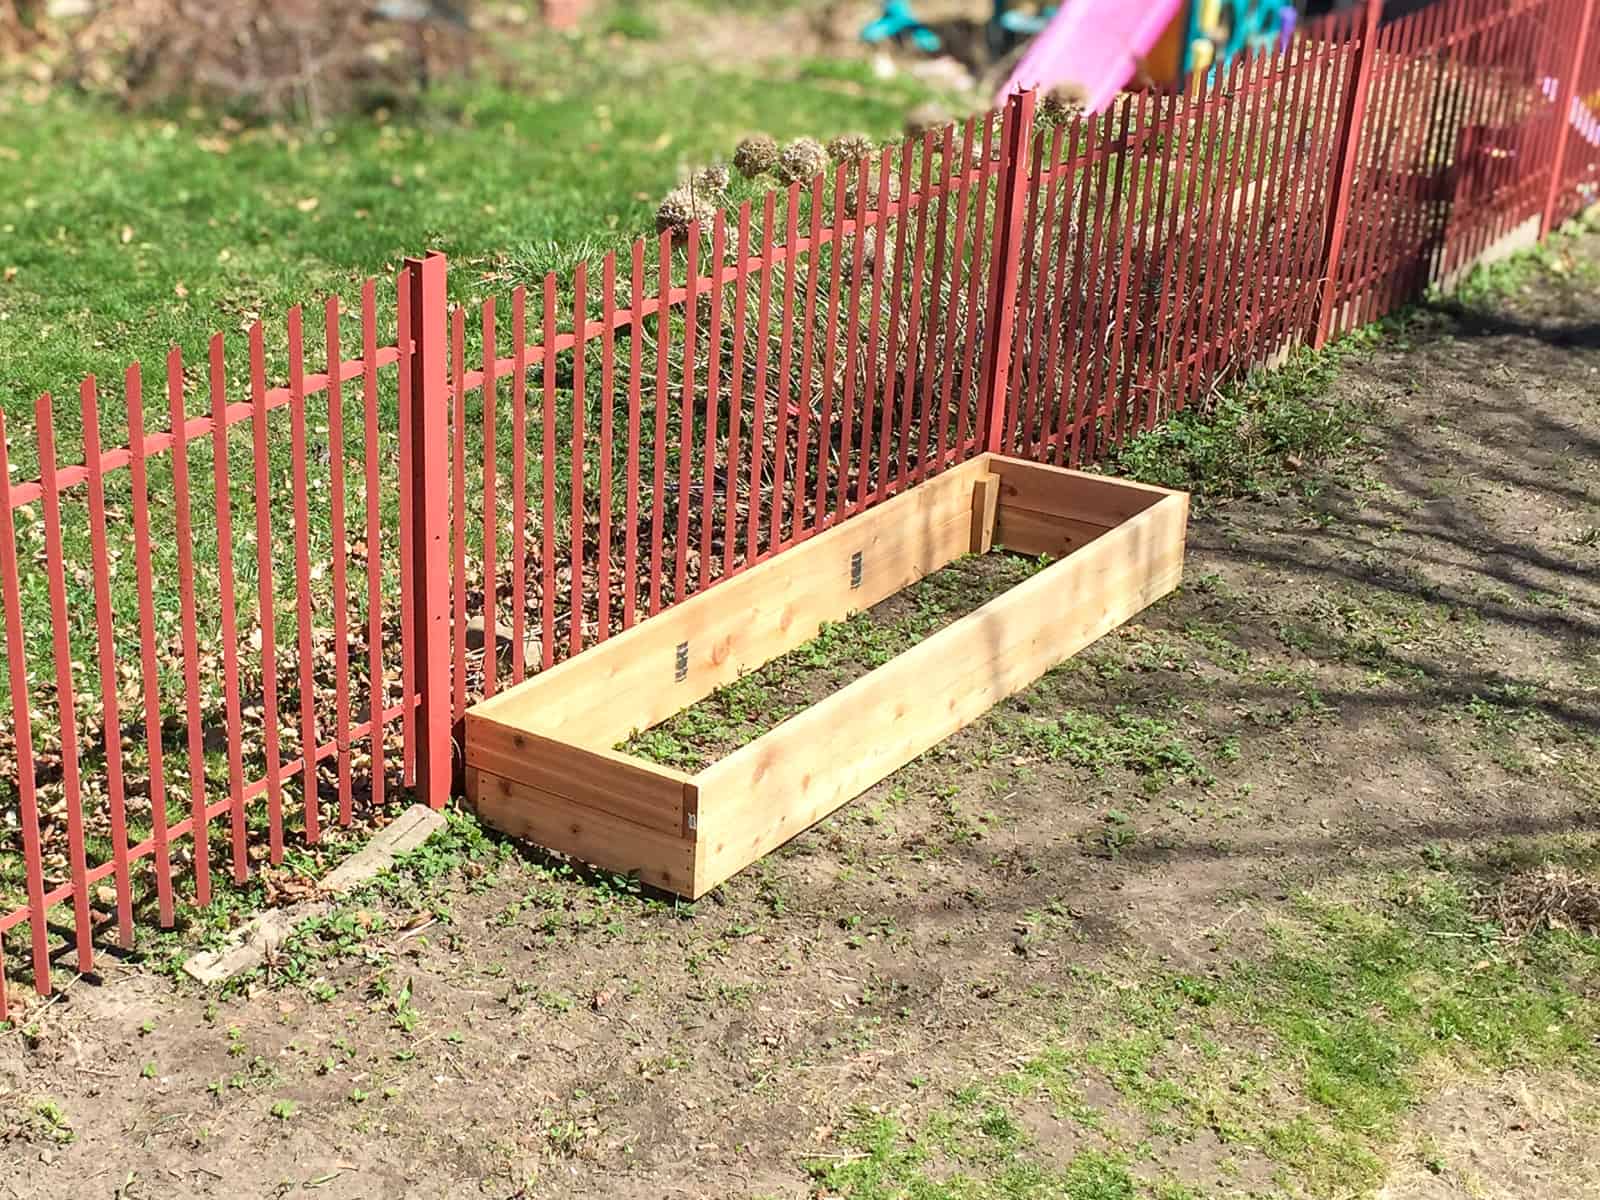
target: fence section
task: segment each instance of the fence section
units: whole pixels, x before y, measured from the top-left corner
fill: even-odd
[[[0,427],[0,580],[3,584],[17,841],[4,882],[23,894],[0,919],[0,933],[27,924],[32,979],[41,992],[51,985],[53,908],[68,903],[75,972],[93,971],[96,931],[114,925],[119,944],[132,946],[136,915],[171,925],[180,900],[209,904],[215,869],[245,881],[253,862],[281,863],[291,836],[315,846],[327,822],[349,823],[357,806],[382,807],[384,789],[409,782],[413,766],[411,637],[401,617],[411,591],[395,568],[409,530],[409,505],[397,482],[409,476],[408,373],[390,369],[406,357],[409,276],[401,276],[398,334],[379,342],[376,284],[367,282],[355,313],[330,300],[322,314],[322,371],[309,371],[304,314],[294,309],[281,332],[288,385],[268,387],[266,328],[251,325],[245,363],[231,361],[218,334],[203,363],[190,368],[174,348],[154,389],[135,363],[110,397],[90,378],[71,408],[41,396],[33,413],[37,479],[14,484]],[[114,408],[120,445],[106,446]]]
[[[794,182],[701,227],[670,231],[563,279],[452,313],[452,380],[453,710],[458,719],[468,705],[754,564],[976,452],[981,442],[983,381],[994,352],[985,339],[1003,261],[995,255],[999,193],[1014,167],[1004,140],[1021,137],[1028,114],[1016,105],[831,168],[807,183]]]
[[[1593,23],[1593,0],[1456,0],[1431,6],[1382,27],[1361,55],[1359,88],[1365,116],[1350,143],[1350,198],[1340,253],[1330,261],[1331,280],[1321,332],[1334,335],[1384,315],[1434,282],[1451,282],[1486,256],[1531,244],[1539,238],[1554,172],[1572,170],[1574,180],[1594,168],[1594,145],[1558,165],[1555,154],[1573,124],[1556,102],[1563,86],[1594,67],[1581,54],[1582,35]],[[1575,181],[1557,193],[1570,197]]]
[[[771,190],[749,204],[486,301],[449,309],[443,257],[407,262],[391,294],[369,281],[352,310],[330,300],[309,332],[299,309],[278,330],[252,324],[242,356],[214,337],[202,364],[171,353],[151,404],[139,365],[111,392],[88,380],[72,406],[40,398],[29,433],[0,443],[0,564],[11,738],[0,735],[0,776],[16,783],[0,850],[0,945],[44,993],[59,958],[89,973],[102,937],[131,946],[137,923],[172,924],[185,903],[207,904],[220,874],[241,882],[359,816],[376,822],[401,788],[441,805],[452,788],[454,728],[468,706],[987,448],[1080,466],[1302,339],[1317,342],[1385,312],[1580,209],[1600,182],[1600,39],[1595,0],[1445,0],[1387,25],[1374,8],[1309,25],[1279,54],[1242,58],[1186,96],[1130,95],[1090,118],[1021,95],[993,112]]]
[[[1073,466],[1094,461],[1125,437],[1206,396],[1222,376],[1267,360],[1305,330],[1318,300],[1326,222],[1335,167],[1339,103],[1352,73],[1355,28],[1343,20],[1295,43],[1282,55],[1238,58],[1212,87],[1195,96],[1125,96],[1097,118],[1070,121],[1036,132],[1028,181],[1003,444],[1010,452]]]
[[[1593,0],[1573,4],[1578,13],[1577,26],[1570,31],[1570,65],[1553,78],[1540,79],[1540,92],[1555,101],[1555,118],[1558,128],[1555,138],[1554,161],[1541,231],[1545,232],[1600,200],[1600,5]]]

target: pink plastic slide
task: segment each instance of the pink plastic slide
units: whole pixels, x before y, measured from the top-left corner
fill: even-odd
[[[1064,0],[1046,28],[1034,39],[1000,93],[999,99],[1029,88],[1048,89],[1069,83],[1081,89],[1086,110],[1098,113],[1136,72],[1136,59],[1145,56],[1158,41],[1182,6],[1183,0],[1153,0],[1145,5],[1134,0]]]

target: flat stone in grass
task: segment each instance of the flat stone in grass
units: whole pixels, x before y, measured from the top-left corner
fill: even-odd
[[[331,906],[327,899],[317,899],[261,913],[240,927],[220,950],[198,952],[183,963],[184,971],[199,982],[210,985],[221,983],[256,967],[301,924],[328,911]],[[328,874],[320,885],[324,895],[341,896],[392,866],[397,857],[419,847],[446,823],[444,814],[417,803],[372,837],[362,849]]]

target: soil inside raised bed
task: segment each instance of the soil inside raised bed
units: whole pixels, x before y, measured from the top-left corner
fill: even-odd
[[[697,772],[745,745],[1042,570],[1050,561],[997,549],[989,553],[966,555],[866,610],[838,622],[826,624],[815,638],[714,692],[690,707],[616,745],[618,751],[689,772]]]

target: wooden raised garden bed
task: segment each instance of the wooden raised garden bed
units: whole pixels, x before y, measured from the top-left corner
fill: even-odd
[[[469,710],[466,719],[467,788],[482,819],[509,833],[684,897],[697,898],[803,830],[1170,591],[1181,577],[1188,509],[1187,494],[993,455],[982,455],[869,510]],[[620,753],[612,747],[816,636],[822,625],[870,607],[966,553],[988,551],[992,545],[1060,560],[695,775]]]

